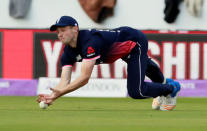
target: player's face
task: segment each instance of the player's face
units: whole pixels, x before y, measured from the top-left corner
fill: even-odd
[[[60,41],[64,44],[69,45],[74,48],[76,47],[77,31],[78,33],[77,28],[78,27],[72,26],[66,26],[64,27],[58,27],[56,31],[57,31],[57,34]]]

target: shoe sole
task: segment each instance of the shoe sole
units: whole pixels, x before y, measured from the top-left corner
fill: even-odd
[[[165,111],[171,111],[177,106],[175,105],[161,105],[160,108],[160,110]]]

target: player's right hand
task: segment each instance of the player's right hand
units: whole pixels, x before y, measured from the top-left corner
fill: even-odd
[[[39,104],[41,101],[45,101],[46,104],[51,105],[53,102],[53,101],[45,99],[47,98],[45,97],[49,97],[53,94],[50,95],[46,94],[39,94],[37,100],[36,100]],[[46,102],[47,102],[48,103],[46,103]]]

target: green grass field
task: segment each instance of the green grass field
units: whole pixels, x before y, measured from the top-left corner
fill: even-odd
[[[54,104],[45,110],[39,108],[38,104],[36,102],[36,97],[16,97],[0,96],[0,131],[136,131],[180,131],[207,131],[207,98],[179,98],[177,106],[174,111],[155,111],[151,109],[151,103],[152,99],[138,100],[134,100],[130,98],[72,98],[66,97],[58,99]]]

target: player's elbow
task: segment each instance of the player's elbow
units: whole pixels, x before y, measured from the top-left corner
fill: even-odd
[[[84,80],[83,85],[86,85],[88,83],[89,79],[85,79],[87,80]]]
[[[81,77],[83,78],[82,81],[82,85],[86,85],[88,82],[90,78],[90,76],[83,76],[85,77]]]

